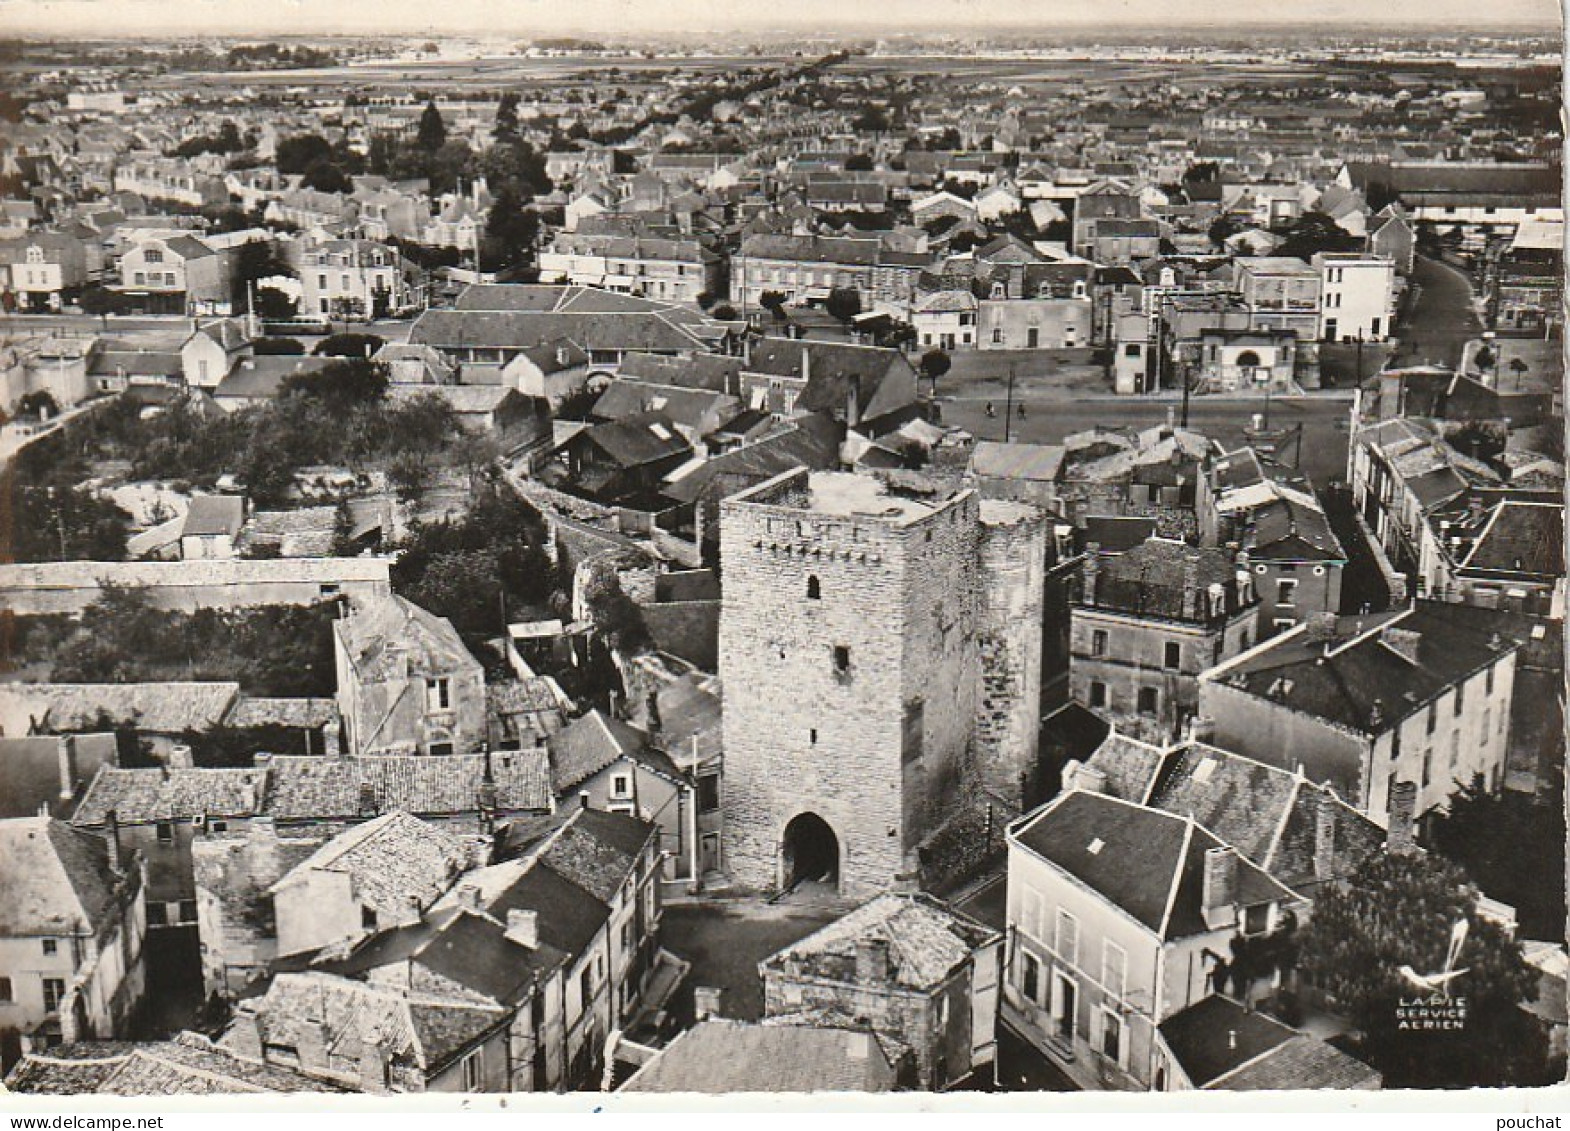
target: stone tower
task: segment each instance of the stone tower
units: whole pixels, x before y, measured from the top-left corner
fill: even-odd
[[[870,476],[800,470],[787,472],[725,501],[720,514],[723,592],[719,664],[725,687],[725,854],[727,866],[738,883],[768,891],[803,880],[831,880],[846,895],[863,895],[917,880],[918,850],[946,825],[982,781],[974,742],[983,671],[981,637],[987,618],[981,501],[971,490],[907,495]],[[999,539],[987,563],[1017,557]],[[987,759],[1001,763],[1008,738],[999,737]],[[1012,767],[995,775],[1010,781],[1018,776]]]

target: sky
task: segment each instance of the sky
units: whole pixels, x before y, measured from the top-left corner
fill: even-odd
[[[1332,29],[1375,22],[1415,32],[1469,25],[1529,25],[1547,30],[1560,22],[1555,0],[1355,0],[1255,0],[1241,6],[1233,0],[878,0],[848,5],[842,0],[611,0],[446,0],[435,6],[428,0],[0,0],[0,26],[12,33],[49,32],[74,35],[165,34],[247,34],[265,32],[476,33],[519,35],[644,33],[665,30],[700,34],[706,30],[756,30],[775,26],[830,31],[842,28],[859,33],[933,30],[952,26],[1049,28],[1095,24],[1153,27],[1214,24],[1228,30],[1259,23],[1321,24]]]

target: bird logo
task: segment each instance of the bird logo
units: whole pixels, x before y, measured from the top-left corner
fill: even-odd
[[[1408,982],[1431,995],[1438,995],[1447,1000],[1451,999],[1450,984],[1454,979],[1468,971],[1469,967],[1457,968],[1456,964],[1468,934],[1468,922],[1464,918],[1453,925],[1444,968],[1440,972],[1429,974],[1419,974],[1409,964],[1398,967],[1398,973]]]

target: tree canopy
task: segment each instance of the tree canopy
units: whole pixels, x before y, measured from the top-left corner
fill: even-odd
[[[1336,1011],[1346,1014],[1361,1034],[1357,1053],[1384,1074],[1386,1086],[1415,1088],[1528,1086],[1547,1082],[1547,1042],[1535,1019],[1518,1008],[1537,997],[1537,973],[1523,961],[1520,947],[1496,923],[1478,914],[1477,893],[1460,869],[1430,854],[1375,856],[1349,883],[1318,894],[1310,920],[1301,937],[1299,969],[1310,982],[1333,997]],[[1465,999],[1466,1022],[1460,1030],[1413,1029],[1402,1025],[1404,1003],[1430,996],[1402,975],[1403,966],[1425,976],[1443,971],[1454,925],[1464,919],[1469,931],[1456,966],[1465,971],[1448,984],[1452,996]]]

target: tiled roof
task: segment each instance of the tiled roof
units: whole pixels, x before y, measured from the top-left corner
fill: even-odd
[[[1496,508],[1490,520],[1462,564],[1467,571],[1482,571],[1559,576],[1565,572],[1563,504],[1554,503],[1533,503],[1504,499]]]
[[[337,715],[336,701],[330,698],[297,698],[245,697],[238,700],[225,721],[226,726],[238,728],[275,725],[297,728],[319,728],[334,720]]]
[[[454,1057],[505,1020],[507,1011],[497,1005],[372,985],[315,971],[282,973],[275,977],[265,994],[244,1004],[241,1009],[255,1014],[263,1044],[297,1049],[304,1025],[319,1023],[328,1056],[357,1060],[363,1045],[374,1044],[394,1058],[408,1060],[429,1076],[449,1064]],[[219,1043],[232,1048],[232,1032]]]
[[[666,756],[649,746],[647,735],[626,723],[609,716],[599,709],[593,709],[552,736],[548,741],[554,789],[558,796],[585,781],[621,758],[631,759],[667,776],[678,777],[679,772]]]
[[[115,919],[116,886],[121,880],[109,865],[109,848],[104,838],[47,817],[31,817],[0,820],[0,857],[5,863],[0,872],[0,937],[55,936],[96,933]]]
[[[363,607],[352,616],[334,623],[336,638],[362,683],[401,681],[413,674],[437,674],[479,667],[450,621],[427,611],[404,598],[395,595]]]
[[[887,943],[891,985],[921,991],[934,989],[969,960],[976,948],[996,939],[998,934],[925,894],[888,893],[877,897],[818,931],[764,959],[760,966],[764,972],[775,971],[790,979],[800,976],[844,982],[855,981],[858,949],[862,941],[873,940]]]
[[[395,811],[353,827],[328,841],[272,886],[272,893],[279,893],[307,879],[310,872],[327,871],[349,875],[356,899],[383,911],[404,912],[412,905],[422,910],[432,904],[450,885],[469,860],[469,846],[454,835],[400,811]]]
[[[40,730],[57,733],[102,730],[101,715],[112,724],[130,724],[142,731],[177,735],[188,729],[203,731],[219,725],[240,691],[237,682],[159,682],[119,684],[14,683],[0,687],[0,733],[17,736],[29,733],[29,720],[37,720]]]
[[[71,820],[77,826],[102,826],[112,810],[122,824],[189,819],[198,816],[239,818],[261,814],[266,801],[267,776],[261,769],[233,768],[124,768],[106,765],[95,776]]]
[[[1049,482],[1055,481],[1061,468],[1064,451],[1062,446],[981,441],[976,444],[971,456],[969,472],[976,477]]]
[[[641,1068],[621,1090],[631,1092],[726,1094],[756,1092],[885,1092],[893,1089],[894,1072],[877,1041],[869,1034],[837,1029],[758,1025],[735,1021],[708,1020],[681,1034],[670,1046]]]
[[[1257,1059],[1212,1082],[1209,1088],[1233,1091],[1268,1090],[1272,1091],[1373,1090],[1381,1087],[1384,1078],[1375,1069],[1308,1034],[1297,1034]]]
[[[1210,620],[1205,596],[1210,586],[1220,586],[1225,598],[1227,616],[1241,609],[1233,555],[1225,549],[1192,547],[1172,539],[1152,538],[1120,555],[1100,555],[1093,593],[1087,585],[1083,603],[1087,606],[1173,620]],[[1184,615],[1185,579],[1191,572],[1199,597],[1193,615]]]
[[[378,813],[395,809],[423,817],[473,812],[477,806],[486,763],[484,754],[444,756],[384,755],[365,757],[325,757],[279,756],[269,759],[265,813],[281,820],[351,819],[361,815],[361,786],[373,793]],[[547,758],[543,750],[500,751],[489,755],[500,809],[507,811],[549,811],[552,805]]]

